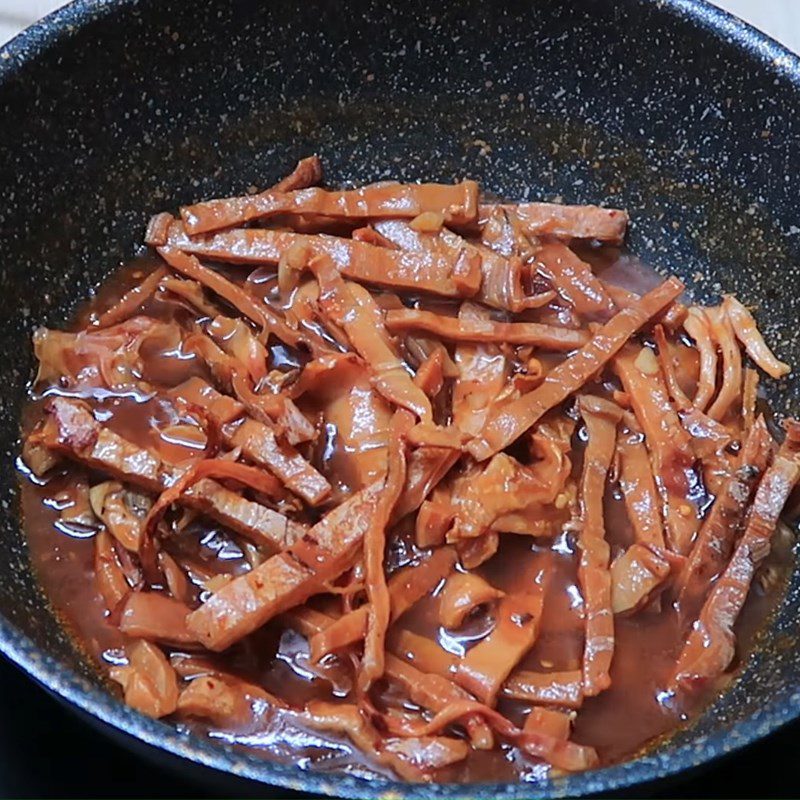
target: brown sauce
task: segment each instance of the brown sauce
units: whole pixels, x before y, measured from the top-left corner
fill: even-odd
[[[672,607],[666,606],[615,621],[616,649],[611,671],[611,689],[585,701],[575,721],[573,740],[596,747],[604,764],[623,760],[688,722],[722,687],[711,688],[690,706],[664,690],[685,637]],[[61,464],[45,482],[22,475],[22,512],[33,565],[53,608],[100,670],[124,661],[124,637],[110,621],[94,581],[92,530],[68,529],[60,522],[59,507],[89,476],[78,466]],[[498,553],[478,570],[493,585],[507,592],[522,592],[545,572],[548,577],[541,632],[520,667],[544,672],[580,669],[583,647],[582,597],[577,582],[577,550],[574,535],[567,531],[551,540],[504,534]],[[346,688],[319,676],[325,669],[309,666],[306,639],[275,620],[216,658],[227,670],[299,706],[311,698],[338,699]],[[348,770],[356,774],[389,773],[366,759],[345,738],[314,733],[294,726],[280,715],[267,713],[254,730],[221,730],[193,721],[191,729],[279,760],[323,770]],[[331,482],[340,497],[368,484],[383,454],[368,447],[354,459],[349,427],[360,424],[373,428],[388,424],[390,412],[367,393],[342,396],[330,418],[324,421],[322,437],[305,453]],[[181,436],[179,412],[166,401],[144,395],[106,393],[95,405],[108,428],[176,463],[196,457],[198,442]],[[248,568],[246,547],[240,538],[201,516],[164,547],[197,568],[189,573],[201,593],[200,581],[215,573],[240,574]],[[440,771],[437,780],[469,781],[534,779],[547,773],[546,765],[525,759],[506,745],[490,753],[472,751],[466,760]],[[418,602],[402,619],[403,628],[438,641],[445,650],[458,655],[470,649],[492,623],[479,615],[456,636],[438,625],[438,590]],[[754,589],[736,631],[741,654],[746,653],[780,595],[791,564],[788,546],[776,547],[767,565],[779,578],[768,592]],[[200,360],[165,346],[144,352],[144,379],[160,386],[174,386],[194,375],[211,378]],[[584,252],[609,280],[640,292],[655,284],[654,273],[630,257],[608,248]],[[120,271],[76,318],[78,327],[108,306],[154,265],[147,257]],[[632,541],[631,528],[620,496],[610,489],[606,501],[606,528],[613,555]],[[194,318],[195,312],[180,300],[149,300],[142,313],[165,320]],[[415,558],[413,536],[398,535],[390,548],[389,566],[395,568]],[[287,371],[300,367],[299,355],[281,346],[270,349],[270,368]],[[24,429],[29,431],[42,416],[42,399],[34,396],[24,416]],[[251,288],[267,297],[275,274],[250,277]],[[522,723],[522,705],[501,699],[500,710],[514,722]],[[332,399],[315,397],[301,408],[313,419]],[[686,347],[687,374],[697,371],[695,350]],[[436,303],[429,305],[442,314],[447,304]],[[615,386],[596,386],[594,390],[609,393]],[[388,688],[383,702],[395,703]],[[59,393],[58,387],[48,387],[46,394]],[[581,431],[576,431],[575,442],[580,448]]]

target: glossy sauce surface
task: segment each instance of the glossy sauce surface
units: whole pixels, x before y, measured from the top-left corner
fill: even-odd
[[[674,609],[666,605],[615,621],[616,649],[611,671],[611,689],[584,702],[575,722],[573,740],[596,747],[604,764],[624,759],[683,724],[723,687],[713,687],[690,705],[664,690],[686,636]],[[124,662],[124,637],[109,620],[93,579],[93,529],[60,520],[61,510],[98,479],[79,467],[62,463],[45,481],[22,479],[23,517],[35,569],[54,608],[90,658],[103,667]],[[538,640],[519,666],[541,672],[580,670],[584,642],[583,605],[577,577],[577,547],[574,532],[567,530],[551,540],[503,534],[498,553],[478,570],[491,584],[507,592],[523,592],[546,575],[544,613]],[[392,413],[365,386],[337,397],[317,395],[306,399],[299,406],[318,426],[320,437],[302,452],[332,483],[338,500],[370,482],[385,455],[380,440],[373,444],[359,436],[359,426],[375,431],[387,427]],[[332,658],[315,668],[309,664],[306,640],[277,619],[214,659],[225,669],[299,706],[311,698],[336,699],[349,689],[341,658]],[[194,729],[277,758],[327,770],[345,769],[360,774],[386,771],[365,759],[346,739],[302,729],[282,715],[266,711],[256,727],[244,730],[221,730],[196,722],[187,723]],[[111,393],[94,405],[108,428],[176,463],[194,458],[201,446],[170,403],[145,395]],[[199,600],[205,590],[201,584],[217,573],[238,575],[249,569],[247,546],[241,539],[201,516],[163,546],[185,564]],[[438,624],[441,585],[402,617],[402,628],[438,641],[443,649],[460,657],[491,628],[490,611],[477,613],[456,635]],[[548,771],[507,746],[488,752],[471,751],[466,760],[440,771],[436,780],[472,781],[534,779]],[[738,648],[745,653],[780,593],[791,563],[785,535],[774,549],[766,567],[773,577],[768,591],[756,586],[737,627]],[[144,380],[163,386],[174,386],[195,375],[211,379],[206,366],[196,358],[156,342],[144,354]],[[586,253],[609,280],[639,292],[656,282],[653,273],[634,260],[609,248]],[[154,265],[145,258],[122,270],[78,318],[78,326],[109,305]],[[633,540],[622,497],[608,489],[605,506],[606,530],[613,557]],[[411,531],[396,527],[386,560],[388,573],[418,556]],[[142,313],[164,320],[189,320],[197,315],[186,303],[157,296],[146,304]],[[270,369],[288,372],[302,365],[301,355],[279,345],[270,349]],[[248,280],[253,293],[269,299],[275,272],[267,271]],[[523,704],[503,698],[498,708],[516,724],[523,724]],[[23,426],[28,431],[42,415],[42,398],[34,398],[26,412]],[[697,371],[695,350],[686,347],[687,375]],[[580,423],[573,438],[573,449],[579,454],[585,437]],[[390,706],[398,702],[388,687],[378,701]],[[336,598],[312,600],[322,608],[336,607]],[[609,394],[616,387],[595,385],[593,391]],[[440,313],[447,312],[448,303],[430,303]],[[580,457],[574,458],[573,475],[580,475]],[[48,387],[44,395],[60,392],[59,387]],[[228,274],[241,282],[243,276],[231,270]]]

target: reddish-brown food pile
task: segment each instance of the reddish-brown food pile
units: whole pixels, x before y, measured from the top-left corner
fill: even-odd
[[[154,717],[174,716],[255,747],[277,731],[305,731],[296,748],[310,765],[323,761],[324,743],[349,741],[368,768],[412,780],[497,778],[536,767],[575,772],[621,756],[679,724],[683,699],[717,683],[734,658],[735,628],[800,469],[800,424],[788,421],[779,447],[757,407],[758,373],[742,356],[776,379],[790,371],[767,348],[748,309],[731,295],[711,309],[681,304],[682,283],[672,276],[637,294],[600,268],[626,234],[627,214],[595,207],[483,203],[474,181],[451,185],[385,183],[344,191],[320,190],[320,161],[309,157],[274,188],[252,196],[200,203],[151,220],[146,239],[160,257],[152,269],[133,272],[71,332],[38,329],[33,340],[40,367],[22,456],[32,483],[27,524],[42,573],[60,569],[53,592],[132,707]],[[37,534],[36,503],[63,534]]]

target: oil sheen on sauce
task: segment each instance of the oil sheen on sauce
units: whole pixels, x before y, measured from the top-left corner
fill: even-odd
[[[572,739],[596,747],[603,763],[613,763],[637,753],[688,722],[722,686],[714,687],[690,708],[663,690],[685,638],[672,609],[664,606],[660,612],[615,619],[616,646],[609,690],[586,700],[577,717]],[[74,466],[62,465],[43,483],[22,470],[22,512],[33,565],[53,608],[88,657],[104,669],[124,659],[123,636],[109,621],[93,579],[93,528],[60,520],[60,511],[100,478]],[[583,645],[582,598],[577,583],[577,550],[573,533],[566,531],[551,541],[509,534],[502,536],[499,552],[479,569],[488,582],[505,591],[521,591],[544,574],[548,576],[540,636],[519,667],[544,672],[580,669]],[[350,689],[346,670],[334,663],[310,667],[305,639],[274,620],[217,659],[226,671],[262,686],[298,707],[312,698],[337,699]],[[218,730],[192,722],[191,729],[275,759],[317,769],[367,775],[387,772],[369,763],[346,740],[302,730],[266,709],[256,728],[238,731]],[[312,456],[341,498],[370,479],[370,451],[368,442],[356,473],[347,470],[351,461],[342,457],[359,425],[373,429],[388,425],[389,413],[356,392],[326,404],[336,409],[326,421]],[[155,450],[175,463],[196,456],[197,443],[182,435],[180,422],[171,406],[144,394],[108,395],[96,405],[106,425],[138,444]],[[212,522],[200,517],[165,545],[168,551],[179,555],[197,584],[218,573],[239,574],[250,568],[245,544]],[[739,652],[747,652],[782,591],[791,563],[789,530],[782,527],[765,569],[773,576],[767,591],[757,582],[736,629]],[[440,771],[440,781],[499,781],[534,780],[548,773],[545,766],[523,759],[508,747],[487,752],[472,751],[466,761]],[[402,619],[403,628],[439,641],[442,648],[458,657],[492,627],[488,613],[476,616],[457,636],[438,626],[439,587],[433,594],[421,600]],[[634,259],[610,248],[580,253],[610,280],[642,293],[657,281],[654,273]],[[146,352],[144,379],[173,386],[196,374],[208,378],[204,364],[167,346]],[[104,309],[155,265],[146,257],[119,271],[75,321],[83,326],[93,312]],[[633,539],[622,500],[609,490],[606,500],[606,533],[614,555]],[[385,565],[391,571],[415,559],[414,535],[401,526],[395,532]],[[197,315],[178,299],[149,301],[143,313],[167,320]],[[300,366],[299,355],[281,346],[270,350],[270,367],[286,371]],[[33,397],[24,413],[23,430],[28,431],[41,416],[43,397]],[[250,289],[266,294],[274,282],[274,273],[252,274]],[[521,722],[521,706],[504,698],[499,709],[513,721]],[[313,417],[322,398],[314,398],[302,409]],[[387,689],[380,701],[390,706],[397,701]],[[580,427],[574,441],[579,450],[582,441]],[[572,468],[580,471],[580,456]]]

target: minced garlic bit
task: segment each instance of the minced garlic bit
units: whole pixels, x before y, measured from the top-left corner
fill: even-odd
[[[659,367],[657,359],[653,351],[647,347],[643,347],[634,362],[636,367],[642,374],[649,375],[656,375],[659,371]]]
[[[444,215],[438,212],[427,211],[420,214],[412,220],[409,224],[411,228],[419,232],[435,233],[441,230],[444,224]]]

